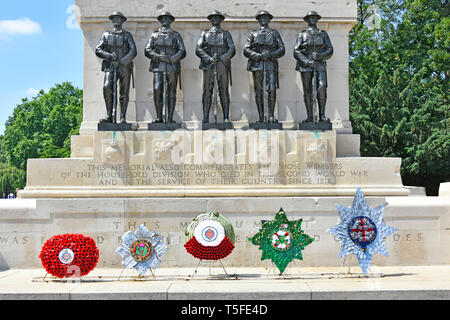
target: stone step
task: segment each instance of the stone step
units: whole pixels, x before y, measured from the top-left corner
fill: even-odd
[[[344,268],[338,278],[339,268],[290,268],[283,279],[267,268],[227,268],[227,274],[237,274],[238,279],[231,278],[225,279],[219,276],[225,272],[220,268],[201,267],[193,279],[186,281],[194,272],[194,268],[177,268],[157,269],[155,281],[150,278],[132,281],[129,281],[138,275],[134,270],[108,269],[96,269],[80,281],[69,281],[53,280],[48,275],[44,283],[45,269],[29,269],[25,270],[15,269],[0,272],[0,300],[33,300],[37,299],[78,300],[98,299],[155,300],[185,300],[186,307],[192,300],[229,300],[233,299],[260,300],[317,300],[321,299],[352,300],[386,299],[390,300],[407,299],[417,300],[450,299],[450,265],[424,266],[373,267],[368,277],[363,277],[357,267],[350,268],[351,274],[347,274],[349,268]],[[207,279],[210,272],[215,275],[216,279]]]

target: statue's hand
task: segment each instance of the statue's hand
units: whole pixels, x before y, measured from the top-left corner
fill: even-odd
[[[266,56],[261,53],[262,54],[258,54],[255,56],[255,60],[258,61],[263,61],[267,60]]]
[[[215,60],[211,57],[205,62],[208,64],[215,64]]]
[[[312,55],[313,60],[317,61],[320,60],[320,57],[318,52],[313,52]]]
[[[218,55],[214,55],[212,58],[212,60],[214,64],[219,62],[220,60],[219,56]]]
[[[170,63],[170,58],[165,54],[160,54],[159,57],[160,60],[167,63]]]
[[[309,67],[314,68],[318,65],[317,64],[316,61],[310,60],[309,60],[307,64]]]
[[[110,57],[112,61],[117,61],[118,57],[118,56],[117,52],[113,52]]]
[[[266,59],[270,58],[270,52],[266,50],[264,50],[261,54],[261,59],[264,60],[268,60]]]

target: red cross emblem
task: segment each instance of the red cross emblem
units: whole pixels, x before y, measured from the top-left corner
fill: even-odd
[[[353,242],[361,246],[362,250],[366,252],[366,247],[375,240],[377,234],[377,230],[375,225],[372,220],[367,217],[359,216],[361,217],[356,217],[352,219],[348,226],[348,232],[350,237]]]

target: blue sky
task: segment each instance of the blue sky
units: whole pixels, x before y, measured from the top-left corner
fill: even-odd
[[[58,83],[69,81],[81,89],[83,82],[83,40],[81,30],[73,28],[74,24],[73,14],[67,10],[74,4],[74,0],[16,0],[14,1],[2,1],[2,9],[0,13],[0,65],[1,69],[0,86],[0,134],[3,134],[5,122],[12,113],[16,105],[21,103],[22,98],[31,98],[36,94],[36,90],[47,89]]]

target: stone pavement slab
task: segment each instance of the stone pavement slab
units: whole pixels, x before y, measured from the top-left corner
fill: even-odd
[[[9,270],[0,272],[0,300],[167,300],[322,300],[358,300],[379,299],[385,300],[410,299],[415,300],[450,299],[450,266],[381,267],[372,267],[372,274],[364,278],[357,267],[344,268],[338,277],[339,268],[290,268],[284,276],[280,277],[267,268],[228,268],[227,273],[231,276],[226,278],[221,268],[200,268],[194,277],[194,268],[184,268],[156,269],[154,280],[151,276],[138,280],[136,270],[106,269],[97,269],[81,279],[60,280],[47,276],[43,282],[45,271],[41,269]]]

